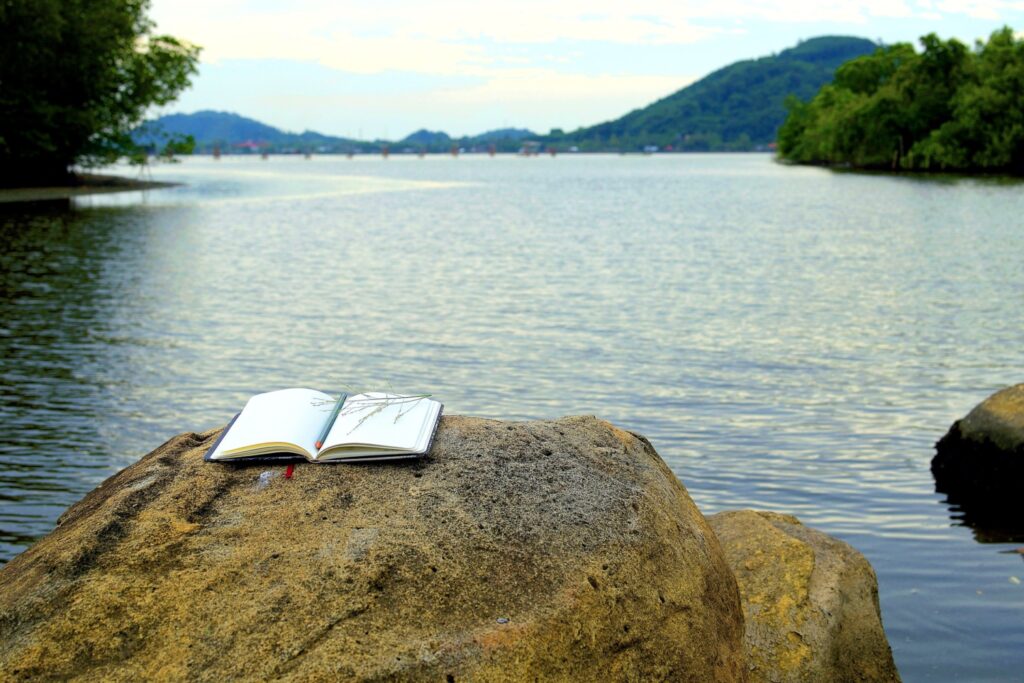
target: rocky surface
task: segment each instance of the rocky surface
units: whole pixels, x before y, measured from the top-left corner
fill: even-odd
[[[937,453],[932,462],[932,471],[940,485],[980,488],[1000,488],[1008,483],[1018,489],[1024,482],[1021,478],[1024,473],[1024,383],[1001,389],[978,405],[963,419],[956,421],[936,445]]]
[[[936,482],[936,490],[947,495],[954,517],[958,522],[972,527],[979,541],[1007,541],[1024,539],[1024,508],[1019,502],[1021,489],[1024,485],[1024,383],[997,392],[975,407],[967,416],[955,422],[936,445],[937,452],[931,463],[931,469]]]
[[[707,519],[719,539],[738,580],[746,623],[745,641],[751,682],[804,683],[900,680],[881,623],[876,576],[867,560],[850,545],[801,524],[795,517],[768,512],[746,510],[719,513]]]
[[[0,570],[0,673],[7,680],[267,680],[635,680],[732,681],[745,677],[742,616],[738,588],[717,540],[681,485],[645,440],[587,416],[526,424],[445,416],[430,457],[419,463],[383,465],[298,465],[291,479],[283,477],[284,466],[244,466],[201,462],[217,432],[180,435],[107,481],[66,513],[52,533]],[[826,604],[843,616],[851,609],[834,600]],[[794,661],[814,658],[797,649]]]

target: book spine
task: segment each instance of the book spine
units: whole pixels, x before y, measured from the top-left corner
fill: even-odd
[[[222,431],[220,435],[211,448],[206,453],[203,460],[208,462],[213,461],[212,456],[223,440],[241,413],[239,412],[232,418]]]

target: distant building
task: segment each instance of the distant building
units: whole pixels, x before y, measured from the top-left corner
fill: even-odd
[[[541,143],[536,141],[523,141],[519,153],[522,156],[538,156],[541,147]]]
[[[266,141],[245,140],[244,142],[236,143],[232,146],[239,150],[250,152],[259,152],[268,145]]]

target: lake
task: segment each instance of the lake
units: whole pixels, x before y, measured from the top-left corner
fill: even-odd
[[[1024,666],[1024,556],[1004,552],[1023,545],[1024,539],[970,528],[936,490],[929,468],[934,443],[954,421],[998,388],[1024,380],[1024,185],[1004,180],[892,177],[779,166],[766,155],[563,156],[551,157],[251,158],[197,159],[151,169],[153,179],[185,183],[172,189],[84,197],[67,202],[0,205],[5,247],[0,255],[0,414],[6,435],[0,446],[0,561],[6,561],[51,530],[59,514],[102,480],[178,433],[222,426],[253,393],[292,386],[432,392],[453,413],[522,420],[591,413],[648,436],[706,514],[732,508],[782,510],[857,547],[878,573],[883,620],[904,680],[1020,680]]]

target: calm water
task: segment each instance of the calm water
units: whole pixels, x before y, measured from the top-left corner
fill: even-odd
[[[1024,666],[1024,569],[1021,556],[1000,553],[1024,543],[980,543],[936,492],[928,467],[934,442],[953,421],[998,387],[1024,380],[1024,186],[990,181],[928,181],[779,167],[760,155],[661,157],[361,159],[199,159],[153,170],[154,177],[188,183],[176,189],[85,198],[66,204],[0,205],[5,248],[0,256],[0,414],[6,435],[0,447],[0,560],[7,560],[49,531],[58,515],[97,483],[178,432],[219,427],[255,392],[290,386],[380,388],[434,392],[450,412],[524,420],[590,412],[648,435],[706,513],[742,506],[786,511],[864,551],[878,572],[884,622],[904,680],[1020,680]]]

